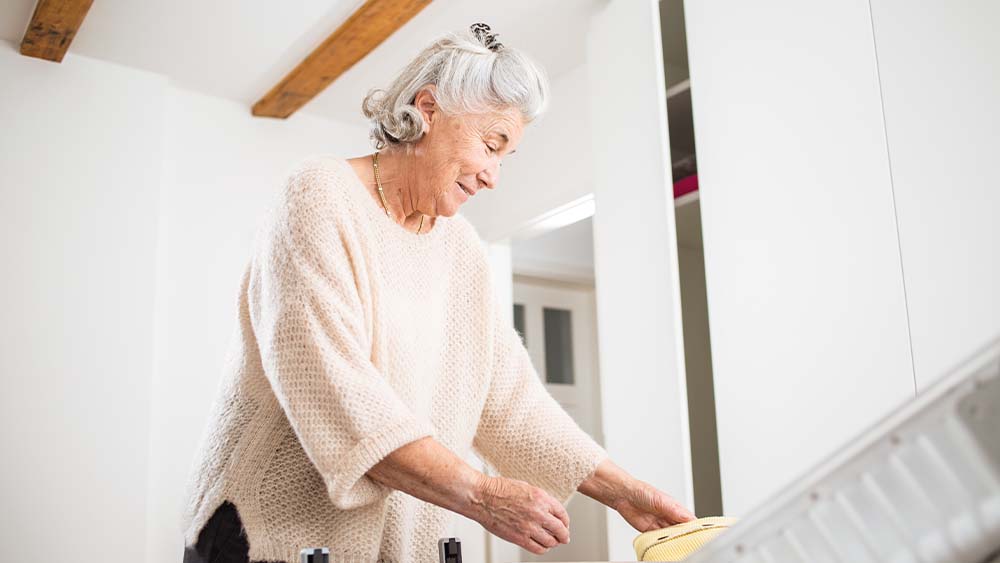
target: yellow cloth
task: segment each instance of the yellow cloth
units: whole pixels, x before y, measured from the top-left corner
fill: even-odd
[[[707,517],[665,528],[644,533],[638,536],[633,543],[637,558],[641,561],[676,562],[683,560],[735,523],[735,518],[719,517]]]

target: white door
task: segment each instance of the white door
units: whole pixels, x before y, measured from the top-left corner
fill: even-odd
[[[547,389],[584,431],[602,444],[598,369],[595,300],[593,288],[543,281],[532,281],[515,276],[513,291],[515,325],[521,334],[532,361]],[[554,549],[541,557],[522,551],[523,561],[590,561],[607,559],[605,510],[600,504],[578,493],[571,501],[567,509],[571,520],[571,543]]]

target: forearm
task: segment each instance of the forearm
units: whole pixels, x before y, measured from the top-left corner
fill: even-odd
[[[597,467],[594,473],[582,482],[577,490],[581,493],[586,495],[609,507],[616,508],[627,497],[627,493],[636,485],[636,479],[623,469],[609,459],[605,459]]]
[[[410,443],[394,451],[368,471],[367,475],[375,481],[392,489],[401,491],[421,500],[428,502],[473,519],[479,517],[482,510],[482,494],[487,478],[482,472],[478,471],[437,441],[428,437]]]

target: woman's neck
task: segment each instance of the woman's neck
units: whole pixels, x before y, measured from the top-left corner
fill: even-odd
[[[424,224],[421,232],[427,232],[434,222],[432,217],[424,217],[424,213],[418,210],[420,191],[417,186],[415,170],[416,166],[415,157],[407,147],[401,148],[387,148],[379,151],[378,160],[379,177],[390,216],[407,230],[416,232],[423,218]],[[383,204],[378,189],[371,155],[351,159],[351,163],[360,177],[364,179],[369,192],[381,208]]]
[[[379,151],[378,158],[379,177],[391,214],[398,222],[404,217],[408,218],[415,216],[419,219],[420,212],[417,210],[419,197],[419,190],[416,185],[416,178],[414,162],[415,158],[406,147],[402,148],[389,148]]]

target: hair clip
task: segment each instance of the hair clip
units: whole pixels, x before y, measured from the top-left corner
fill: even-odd
[[[477,40],[490,50],[495,52],[504,48],[503,44],[497,41],[498,34],[490,33],[491,29],[490,26],[484,23],[476,23],[470,26],[470,30]]]

